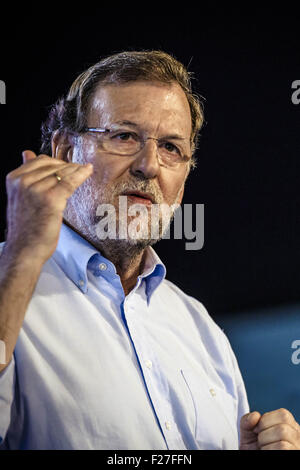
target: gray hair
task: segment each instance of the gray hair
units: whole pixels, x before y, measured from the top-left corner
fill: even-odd
[[[177,83],[181,86],[187,98],[190,108],[192,125],[191,142],[193,152],[197,148],[199,133],[204,121],[203,105],[200,97],[193,92],[191,84],[192,74],[188,72],[184,65],[172,56],[162,51],[153,50],[149,51],[127,51],[108,56],[92,66],[78,76],[71,86],[67,96],[59,99],[51,108],[47,119],[42,126],[41,152],[50,155],[52,135],[55,131],[64,132],[82,132],[87,125],[86,118],[88,114],[90,101],[96,89],[99,84],[123,84],[133,81],[141,80],[146,81],[156,81],[168,84]],[[190,166],[196,166],[193,158]]]

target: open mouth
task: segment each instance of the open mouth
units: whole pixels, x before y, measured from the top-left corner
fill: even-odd
[[[153,198],[149,194],[140,192],[138,191],[133,191],[123,194],[123,195],[127,196],[128,199],[134,203],[138,203],[142,204],[151,205],[153,202]]]

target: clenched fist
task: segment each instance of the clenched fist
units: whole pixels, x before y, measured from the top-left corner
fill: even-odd
[[[33,257],[43,263],[54,253],[57,245],[65,207],[68,199],[77,188],[91,175],[93,168],[91,164],[83,165],[71,163],[44,155],[37,156],[34,152],[28,150],[23,152],[23,165],[9,173],[6,178],[6,184],[8,201],[7,210],[7,232],[6,249],[15,254],[24,254]]]
[[[282,408],[280,409],[265,413],[262,415],[256,411],[246,414],[241,418],[240,427],[240,450],[300,450],[300,426],[295,420],[293,416],[288,410]]]

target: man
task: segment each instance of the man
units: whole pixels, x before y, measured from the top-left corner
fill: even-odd
[[[124,52],[104,59],[79,76],[71,87],[68,96],[54,106],[43,129],[43,154],[38,156],[31,151],[23,151],[24,164],[7,175],[8,210],[7,239],[1,255],[0,336],[5,357],[0,378],[0,434],[3,449],[236,449],[300,449],[299,426],[287,410],[281,409],[262,415],[255,411],[249,414],[247,398],[237,362],[226,337],[209,316],[202,304],[165,279],[166,268],[151,247],[155,240],[149,230],[152,223],[151,207],[157,204],[172,206],[181,203],[186,180],[193,163],[193,154],[203,119],[201,104],[192,92],[189,75],[182,64],[162,51]],[[103,208],[113,207],[116,215],[116,230],[108,229],[108,237],[101,236],[99,225],[105,216]],[[135,235],[128,229],[134,218],[131,209],[138,202],[142,214]],[[121,197],[126,199],[128,210],[124,218],[119,205]],[[159,221],[160,237],[164,229],[161,212]]]

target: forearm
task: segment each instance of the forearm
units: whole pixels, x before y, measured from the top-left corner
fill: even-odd
[[[26,311],[40,274],[43,263],[34,259],[34,256],[30,256],[24,251],[17,252],[5,246],[0,258],[0,339],[4,342],[6,355],[5,360],[5,364],[0,364],[0,371],[4,370],[10,361],[22,326]]]
[[[92,173],[93,169],[92,165],[84,165],[67,162],[62,158],[52,158],[46,155],[37,156],[34,152],[24,150],[23,155],[24,164],[8,174],[6,178],[6,184],[8,197],[7,216],[7,240],[0,258],[0,340],[4,342],[5,348],[5,364],[0,364],[0,371],[4,369],[11,359],[29,302],[31,298],[43,265],[54,253],[58,242],[63,216],[67,200],[73,193]],[[56,172],[60,171],[60,182],[58,183]]]

